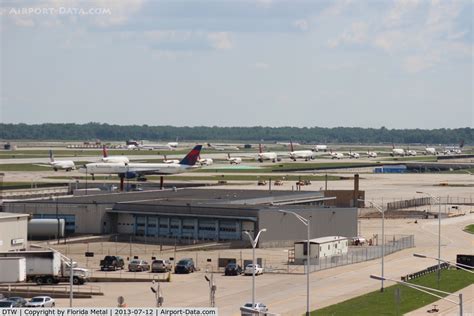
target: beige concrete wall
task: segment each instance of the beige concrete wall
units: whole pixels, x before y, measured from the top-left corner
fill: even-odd
[[[18,214],[19,216],[4,218],[0,218],[0,251],[5,251],[18,250],[22,249],[27,248],[27,228],[28,216],[21,216]]]

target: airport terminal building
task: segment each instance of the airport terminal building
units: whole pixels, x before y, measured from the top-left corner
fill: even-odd
[[[262,236],[260,245],[276,245],[306,238],[306,228],[294,215],[283,211],[290,211],[310,219],[311,238],[334,235],[350,237],[357,236],[357,207],[331,207],[325,204],[334,204],[334,197],[325,196],[324,192],[304,191],[229,190],[223,189],[189,189],[160,190],[139,192],[97,194],[77,197],[10,202],[4,203],[4,211],[18,213],[30,214],[34,218],[64,218],[66,223],[65,228],[67,234],[117,234],[121,236],[133,236],[145,238],[150,242],[168,240],[218,241],[237,242],[244,240],[243,231],[257,232],[265,227],[268,231]]]

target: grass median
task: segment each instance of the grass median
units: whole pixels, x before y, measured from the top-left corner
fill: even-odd
[[[472,234],[474,234],[474,224],[469,224],[471,225],[466,226],[464,229],[465,232]]]
[[[332,315],[336,316],[351,315],[401,315],[425,306],[438,300],[438,298],[403,285],[396,284],[385,288],[384,292],[376,291],[336,304],[314,311],[310,314],[315,315]],[[474,275],[461,270],[442,270],[441,275],[440,290],[453,293],[474,283]],[[409,282],[411,283],[433,288],[437,288],[437,273],[431,273]],[[400,305],[397,304],[396,295],[397,288],[400,289]],[[451,300],[457,301],[456,297],[450,297]],[[385,285],[389,285],[391,282],[386,280]]]

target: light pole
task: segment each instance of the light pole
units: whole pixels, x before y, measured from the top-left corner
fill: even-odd
[[[252,260],[252,269],[253,267],[252,276],[252,308],[255,309],[255,272],[256,268],[255,263],[255,249],[258,243],[258,240],[262,232],[266,232],[267,230],[266,228],[262,228],[258,233],[254,240],[248,231],[244,231],[244,232],[249,238],[253,249]]]
[[[429,193],[425,192],[418,191],[415,193],[428,195],[431,199],[431,205],[433,200],[437,202],[439,206],[438,213],[438,258],[437,281],[438,289],[440,286],[440,279],[441,269],[440,264],[441,262],[439,258],[441,258],[441,202],[439,197],[436,197]]]
[[[291,211],[282,210],[278,210],[276,211],[280,212],[284,214],[289,213],[293,215],[307,227],[307,233],[306,254],[307,258],[306,260],[306,264],[307,292],[306,294],[307,298],[307,302],[306,316],[310,316],[310,285],[309,287],[310,281],[309,283],[310,277],[309,279],[310,271],[310,220],[303,217],[295,212]]]
[[[211,264],[207,264],[206,267],[206,273],[205,278],[209,285],[210,297],[209,295],[210,303],[210,307],[215,307],[215,293],[217,288],[214,282],[213,273],[213,267]],[[207,275],[210,271],[210,277],[207,276]]]
[[[400,281],[393,279],[383,277],[374,275],[370,275],[370,278],[378,280],[385,280],[394,282],[425,293],[450,302],[459,305],[460,316],[464,315],[463,314],[463,308],[462,293],[459,293],[458,295],[451,293],[419,285],[402,281]],[[458,297],[459,301],[459,303],[456,302],[439,295],[435,294],[429,291],[431,291],[441,293],[446,295]]]
[[[421,254],[413,254],[413,256],[420,258],[425,258],[432,259],[445,262],[452,266],[454,266],[464,271],[471,273],[471,274],[474,273],[474,271],[471,270],[469,270],[473,268],[470,266],[458,263],[450,262],[452,261],[445,260],[438,258],[428,256]]]
[[[384,265],[385,247],[385,243],[384,224],[384,216],[385,210],[384,212],[383,207],[371,201],[366,201],[371,205],[377,209],[382,215],[382,249],[381,268],[381,272],[382,276],[381,281],[381,287],[380,291],[383,292],[384,290],[384,278],[383,280],[384,274]],[[359,201],[366,202],[365,200],[361,199],[357,200]]]

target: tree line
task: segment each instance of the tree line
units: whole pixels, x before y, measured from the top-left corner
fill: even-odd
[[[375,144],[379,143],[428,144],[458,144],[462,139],[467,144],[473,144],[473,129],[468,127],[452,129],[389,129],[382,127],[377,129],[373,128],[341,127],[332,128],[314,127],[265,127],[261,126],[249,127],[228,127],[208,126],[186,127],[138,125],[129,125],[125,126],[91,122],[86,124],[54,124],[50,123],[30,125],[26,124],[10,124],[0,123],[0,138],[5,141],[22,139],[37,140],[89,141],[99,139],[103,141],[124,141],[129,139],[157,141],[174,140],[178,137],[182,141],[209,141],[222,140],[239,142],[250,141],[256,142],[260,141],[271,142],[283,141],[287,142],[291,140],[303,143],[368,143]]]

